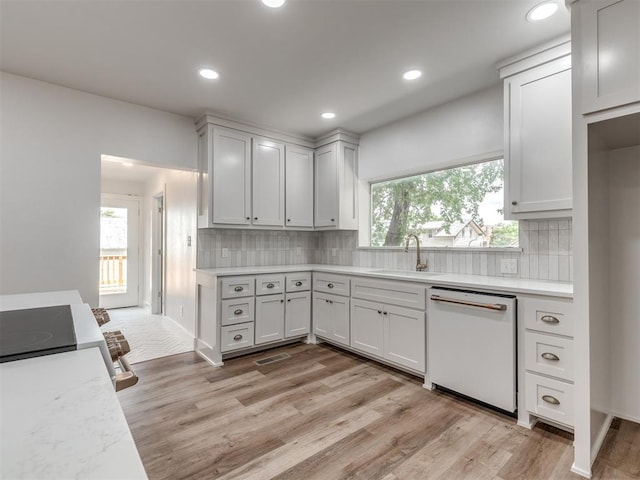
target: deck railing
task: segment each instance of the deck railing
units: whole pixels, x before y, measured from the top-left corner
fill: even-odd
[[[127,255],[100,255],[100,289],[105,290],[126,288],[127,260]]]

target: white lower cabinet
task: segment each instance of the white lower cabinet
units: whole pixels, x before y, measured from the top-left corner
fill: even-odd
[[[285,313],[284,298],[284,294],[276,294],[256,297],[255,326],[255,345],[284,339],[284,317]]]
[[[348,346],[350,345],[349,311],[350,299],[346,297],[318,292],[314,292],[313,297],[313,315],[314,333],[319,336],[332,341]]]
[[[310,314],[311,308],[310,295],[309,291],[295,293],[287,293],[286,295],[284,325],[284,334],[285,338],[289,338],[297,336],[306,335],[310,332]]]
[[[358,350],[368,353],[402,366],[424,373],[425,369],[425,312],[391,305],[385,305],[358,299],[352,299],[351,306],[351,347]]]
[[[221,327],[221,341],[220,348],[221,352],[225,352],[250,347],[254,345],[254,322],[246,323]]]

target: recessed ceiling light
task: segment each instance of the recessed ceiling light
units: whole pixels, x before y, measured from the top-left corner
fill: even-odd
[[[321,114],[321,117],[325,119],[332,119],[336,117],[335,113],[331,112],[326,112]]]
[[[262,0],[262,3],[267,6],[273,8],[278,8],[284,5],[284,4],[286,0]]]
[[[526,19],[529,21],[537,21],[545,19],[553,15],[559,8],[558,4],[554,1],[546,1],[539,4],[530,9],[526,15]]]
[[[417,70],[413,69],[415,70],[410,70],[406,72],[402,75],[405,80],[414,80],[420,78],[422,74],[421,70]]]
[[[122,165],[128,167],[132,167],[133,165],[133,163],[129,162],[122,162]]]
[[[219,78],[219,74],[215,71],[211,69],[207,68],[203,68],[199,70],[200,77],[201,75],[203,78],[211,80]]]

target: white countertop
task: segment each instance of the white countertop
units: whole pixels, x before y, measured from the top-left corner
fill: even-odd
[[[0,477],[8,479],[26,478],[31,479],[143,479],[147,477],[100,352],[97,347],[0,364],[1,418],[0,449],[2,461]]]
[[[573,294],[573,284],[568,282],[550,281],[503,277],[446,273],[403,271],[370,267],[340,266],[312,264],[304,264],[302,265],[285,265],[197,269],[196,272],[215,276],[225,276],[253,274],[299,272],[304,271],[324,272],[371,277],[385,279],[401,280],[424,283],[430,285],[445,286],[501,292],[530,294],[572,298]]]

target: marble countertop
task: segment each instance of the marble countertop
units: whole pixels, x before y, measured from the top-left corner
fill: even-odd
[[[214,276],[226,276],[252,274],[281,273],[307,271],[333,273],[372,277],[376,278],[419,282],[429,285],[446,286],[490,291],[552,296],[568,298],[573,298],[573,284],[568,282],[550,281],[517,278],[445,273],[405,271],[380,268],[310,264],[301,265],[280,265],[268,266],[197,269],[196,272]]]
[[[36,479],[143,479],[147,477],[98,347],[0,364],[1,417],[2,429],[0,437],[1,478],[14,479],[23,478]]]

